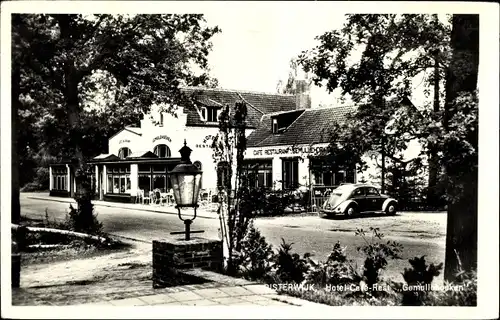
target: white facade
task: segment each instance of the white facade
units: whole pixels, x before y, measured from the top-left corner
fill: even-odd
[[[202,184],[202,188],[206,189],[215,190],[217,183],[216,165],[214,162],[212,149],[210,145],[210,141],[206,141],[207,136],[215,136],[219,131],[218,127],[212,126],[186,126],[186,115],[181,107],[176,110],[177,117],[171,114],[163,112],[163,124],[161,124],[161,117],[159,112],[152,108],[151,113],[143,117],[140,128],[127,127],[109,139],[108,153],[113,154],[118,156],[121,148],[129,148],[132,154],[149,151],[154,152],[156,146],[161,145],[166,145],[170,151],[170,156],[166,158],[180,158],[179,151],[186,139],[187,146],[192,149],[191,158],[192,163],[199,162],[203,171]],[[137,175],[137,164],[131,170],[131,176]],[[135,179],[131,180],[131,189],[137,188],[137,183]],[[248,129],[246,134],[247,136],[254,130]]]
[[[288,145],[257,147],[251,147],[247,149],[245,157],[246,160],[269,160],[272,164],[273,187],[276,189],[282,189],[284,178],[283,172],[286,170],[283,166],[284,162],[290,159],[297,159],[297,173],[298,185],[301,186],[322,185],[323,181],[319,181],[318,176],[311,171],[311,166],[315,160],[310,160],[316,157],[321,156],[322,152],[328,147],[328,143],[319,143],[310,145],[303,144],[299,145]],[[353,175],[353,181],[347,181],[356,183],[358,182],[357,175],[355,172]],[[333,184],[340,183],[333,181]]]

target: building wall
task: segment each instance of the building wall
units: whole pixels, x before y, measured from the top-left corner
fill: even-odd
[[[164,144],[168,146],[171,153],[171,157],[180,157],[179,151],[183,145],[185,139],[188,146],[193,150],[191,154],[191,160],[193,163],[197,161],[201,162],[203,171],[202,188],[211,189],[215,189],[217,185],[217,178],[216,165],[213,158],[213,152],[210,145],[210,141],[205,142],[207,136],[215,136],[218,132],[218,127],[210,127],[186,126],[186,117],[181,107],[177,111],[177,118],[168,113],[163,113],[163,126],[154,123],[153,121],[160,121],[159,113],[153,107],[151,114],[145,115],[141,122],[140,128],[142,135],[138,135],[126,130],[123,130],[109,140],[109,145],[108,152],[117,155],[121,147],[129,147],[133,153],[143,151],[154,151],[154,147],[159,144]],[[248,129],[246,134],[247,136],[254,130]]]
[[[141,136],[126,130],[123,130],[109,140],[108,145],[108,152],[113,154],[118,155],[119,149],[123,147],[127,147],[133,152],[139,151],[142,146],[142,140]]]
[[[328,146],[327,142],[322,144],[308,145],[290,145],[252,148],[248,148],[246,152],[245,159],[272,159],[272,170],[273,184],[276,189],[282,189],[281,181],[282,179],[282,158],[289,158],[296,157],[300,158],[298,165],[298,181],[300,185],[308,185],[315,182],[310,173],[309,166],[309,156],[317,156]]]

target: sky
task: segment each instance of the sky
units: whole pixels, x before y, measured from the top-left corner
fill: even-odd
[[[208,58],[212,76],[218,78],[220,88],[276,93],[277,84],[280,79],[286,81],[289,71],[290,60],[305,50],[313,48],[317,42],[314,38],[326,31],[340,28],[345,20],[344,15],[332,12],[305,10],[301,7],[294,7],[290,8],[270,6],[265,11],[259,6],[254,8],[250,7],[245,7],[240,10],[231,10],[231,14],[221,11],[211,11],[205,14],[208,25],[218,25],[223,31],[213,37],[213,49]]]
[[[213,48],[208,58],[212,76],[218,79],[220,88],[275,93],[279,80],[286,81],[288,77],[290,60],[298,56],[302,51],[314,48],[319,42],[314,38],[328,31],[342,28],[345,21],[345,11],[321,10],[321,7],[294,5],[277,5],[272,3],[267,6],[241,6],[243,7],[232,6],[230,11],[218,10],[209,10],[203,12],[209,26],[219,26],[222,32],[212,37]],[[324,105],[334,105],[340,103],[340,89],[329,95],[325,89],[312,85],[310,93],[313,107]],[[415,91],[411,101],[422,106],[425,99],[422,92],[423,86]],[[422,83],[421,79],[416,79],[415,84]]]

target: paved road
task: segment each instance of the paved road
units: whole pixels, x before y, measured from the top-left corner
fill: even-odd
[[[417,256],[426,255],[427,261],[437,263],[444,261],[446,214],[442,213],[403,213],[393,217],[367,217],[347,220],[321,219],[316,216],[265,218],[256,219],[255,225],[273,246],[278,247],[283,237],[286,242],[293,242],[294,251],[301,253],[310,252],[318,259],[323,260],[328,256],[335,242],[340,241],[346,248],[348,255],[360,266],[363,261],[362,256],[356,251],[356,247],[365,243],[363,239],[353,234],[357,227],[368,231],[370,226],[379,228],[386,236],[383,240],[395,240],[404,245],[403,260],[391,261],[384,275],[393,279],[402,281],[401,273],[405,267],[409,267],[407,259]],[[183,224],[176,215],[100,206],[95,206],[99,221],[103,223],[105,232],[150,242],[154,239],[159,239],[171,236],[170,232],[184,230]],[[69,208],[69,204],[65,203],[43,200],[30,199],[28,194],[21,194],[21,211],[22,215],[33,218],[42,218],[47,210],[50,219],[63,219]],[[204,237],[217,238],[219,223],[218,219],[197,218],[192,226],[192,230],[205,230]]]

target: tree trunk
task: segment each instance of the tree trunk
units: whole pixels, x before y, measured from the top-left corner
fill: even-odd
[[[437,184],[438,180],[439,170],[439,160],[436,147],[434,143],[429,143],[429,172],[427,194],[427,205],[432,208],[436,208],[438,204]],[[440,79],[439,72],[439,51],[435,50],[433,54],[435,63],[434,68],[434,98],[433,111],[436,115],[439,111],[439,107],[440,101],[439,97],[440,93],[439,84]]]
[[[449,181],[447,192],[449,196],[453,195],[458,188],[464,188],[457,199],[448,199],[448,207],[445,268],[444,275],[446,280],[451,281],[456,279],[456,272],[460,269],[467,271],[477,268],[477,186],[478,182],[477,171],[477,155],[475,166],[463,166],[458,169],[448,162],[445,166]],[[479,15],[454,15],[451,38],[451,46],[453,50],[452,60],[446,76],[446,99],[444,120],[444,128],[448,130],[448,123],[453,115],[452,102],[460,92],[473,92],[477,86],[479,55]],[[477,136],[471,138],[471,142],[477,149]]]
[[[20,195],[19,172],[19,161],[17,144],[18,146],[18,133],[19,119],[18,115],[19,105],[19,100],[20,90],[19,92],[20,77],[19,72],[13,71],[12,75],[11,88],[11,223],[20,223]]]
[[[81,79],[81,75],[75,66],[73,60],[69,59],[65,63],[65,100],[68,113],[68,119],[70,127],[70,132],[73,149],[75,154],[72,160],[72,165],[76,194],[71,187],[71,195],[76,201],[78,206],[77,210],[78,214],[78,226],[74,227],[83,230],[91,230],[94,225],[93,206],[91,202],[93,194],[93,190],[90,175],[82,151],[82,134],[80,122],[80,111],[78,92],[78,86]]]

